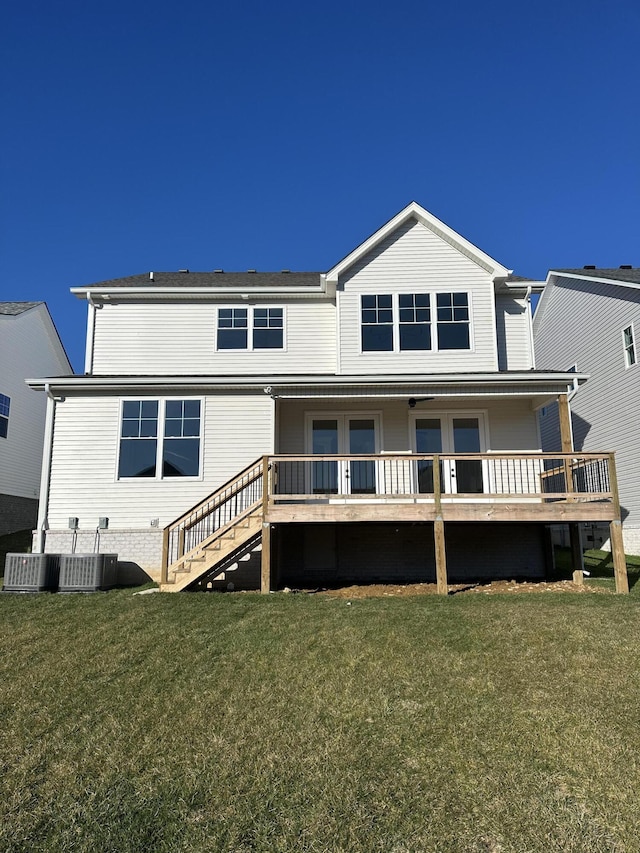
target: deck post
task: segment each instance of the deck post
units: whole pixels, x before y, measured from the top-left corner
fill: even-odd
[[[163,531],[162,557],[161,570],[161,576],[160,580],[161,584],[166,584],[168,581],[169,549],[169,528],[165,527]]]
[[[442,517],[441,494],[440,461],[440,457],[436,454],[433,459],[433,481],[435,510],[434,531],[435,558],[436,568],[437,593],[443,595],[448,595],[448,589],[446,559],[446,546],[444,526],[444,522]]]
[[[262,515],[263,520],[262,527],[261,575],[261,594],[268,594],[271,590],[271,527],[270,523],[266,521],[269,495],[269,457],[265,454],[262,459],[262,476],[263,480]]]
[[[271,525],[267,522],[263,522],[262,527],[262,540],[261,563],[261,594],[268,594],[271,590]]]
[[[571,554],[571,561],[574,583],[582,585],[584,581],[584,565],[580,524],[573,523],[568,525],[569,529]],[[574,449],[568,394],[561,394],[558,398],[560,432],[561,440],[561,448],[563,453],[572,453]],[[564,463],[566,492],[573,492],[573,474],[570,460],[565,459]]]
[[[609,479],[614,509],[616,517],[610,524],[610,536],[611,550],[614,566],[616,593],[627,594],[629,590],[628,578],[623,538],[617,477],[614,453],[610,453],[608,462],[609,474]]]

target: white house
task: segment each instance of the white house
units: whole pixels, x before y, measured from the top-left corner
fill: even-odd
[[[582,451],[603,447],[615,449],[619,470],[618,477],[625,549],[628,554],[640,554],[640,268],[625,266],[613,269],[581,268],[550,271],[535,317],[534,326],[538,364],[542,367],[553,365],[591,375],[589,382],[572,394],[571,406],[574,449]],[[541,409],[541,428],[544,450],[553,451],[559,447],[557,408],[550,406]]]
[[[140,567],[169,591],[189,587],[297,585],[351,580],[434,579],[445,592],[448,578],[542,576],[547,561],[544,524],[597,519],[618,525],[607,454],[542,456],[536,412],[587,378],[582,374],[534,369],[530,296],[542,283],[521,279],[413,202],[326,273],[153,272],[71,289],[89,305],[85,376],[33,379],[32,388],[50,389],[47,464],[36,548],[53,551],[102,549]]]
[[[40,481],[46,402],[44,396],[33,394],[24,382],[27,377],[35,375],[56,376],[70,374],[71,367],[45,302],[0,302],[0,535],[33,528],[36,522]]]

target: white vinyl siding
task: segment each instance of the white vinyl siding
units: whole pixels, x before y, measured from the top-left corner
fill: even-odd
[[[46,394],[29,389],[24,382],[26,378],[67,374],[71,371],[45,306],[38,305],[17,316],[0,315],[0,391],[11,399],[7,439],[0,439],[0,493],[37,500],[39,492],[46,404]]]
[[[95,529],[99,517],[108,516],[110,528],[148,528],[152,519],[159,518],[159,526],[164,527],[187,509],[201,500],[261,455],[273,451],[274,401],[263,394],[207,396],[203,400],[201,429],[202,441],[202,470],[200,478],[172,478],[164,481],[144,478],[117,480],[117,465],[121,423],[121,401],[119,397],[70,397],[57,404],[48,521],[52,529],[66,528],[69,516],[78,516],[82,530]],[[150,394],[147,399],[158,399]]]
[[[490,273],[421,224],[413,222],[401,227],[341,277],[338,288],[340,327],[339,343],[340,347],[339,361],[342,374],[367,373],[404,373],[497,370],[497,353],[495,323],[494,288]],[[435,340],[436,293],[468,293],[471,312],[471,350],[453,350],[438,352],[413,351],[395,352],[361,352],[361,295],[382,295],[392,293],[431,293],[432,333]]]
[[[565,369],[567,365],[577,363],[580,371],[589,374],[589,380],[580,388],[571,401],[575,450],[616,452],[616,464],[625,531],[640,529],[640,369],[626,369],[621,330],[633,324],[636,329],[640,328],[640,291],[622,286],[558,277],[557,283],[547,286],[543,311],[534,321],[537,368],[542,369]],[[545,442],[558,440],[557,415],[552,406],[545,416],[541,416],[541,429]],[[560,449],[545,443],[545,449],[552,451]]]
[[[497,295],[496,300],[496,318],[499,370],[527,370],[533,366],[533,360],[531,348],[531,337],[529,313],[526,299],[507,295]]]
[[[255,308],[284,307],[284,349],[226,350],[215,351],[218,308],[250,308],[254,305],[245,301],[212,303],[192,302],[107,304],[96,313],[93,371],[95,375],[253,375],[298,373],[330,373],[336,371],[335,338],[336,333],[335,304],[328,300],[255,302]],[[253,334],[250,322],[247,335]]]

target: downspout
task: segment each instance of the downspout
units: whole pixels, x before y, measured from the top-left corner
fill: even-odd
[[[533,329],[533,321],[531,299],[532,288],[529,284],[527,288],[525,299],[527,306],[529,330],[529,337],[531,357],[531,369],[535,369],[536,365],[534,340]]]
[[[84,373],[90,376],[93,372],[94,341],[95,335],[95,320],[96,308],[101,306],[95,303],[91,293],[87,293],[88,308],[87,329]]]
[[[45,538],[48,527],[48,505],[50,489],[50,481],[53,443],[56,400],[50,389],[50,385],[46,382],[45,389],[47,397],[47,403],[42,464],[36,538],[34,545],[34,553],[44,553]]]

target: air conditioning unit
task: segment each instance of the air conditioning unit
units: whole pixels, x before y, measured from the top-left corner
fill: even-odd
[[[88,592],[108,589],[116,585],[117,579],[117,554],[62,554],[60,560],[59,592]]]
[[[57,589],[59,577],[60,559],[60,554],[41,554],[7,553],[5,561],[5,569],[3,591],[8,592],[37,592]]]

